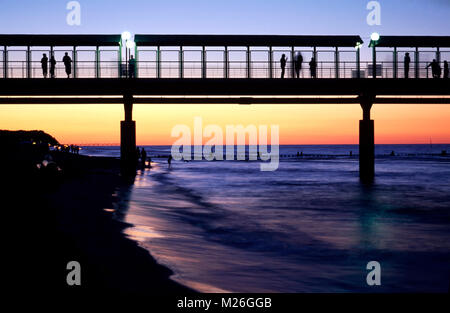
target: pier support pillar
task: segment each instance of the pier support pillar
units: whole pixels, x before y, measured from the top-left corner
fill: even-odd
[[[365,183],[369,183],[373,181],[375,174],[375,167],[374,134],[374,122],[375,121],[371,120],[370,113],[375,97],[376,96],[369,95],[360,96],[360,104],[363,110],[363,119],[359,123],[359,167],[360,177],[361,181]]]
[[[135,171],[137,163],[136,152],[136,123],[132,120],[133,100],[133,96],[127,93],[124,97],[125,120],[121,122],[121,159],[122,169],[130,173]]]

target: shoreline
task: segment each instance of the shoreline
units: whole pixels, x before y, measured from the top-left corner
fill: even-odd
[[[2,181],[7,181],[4,202],[12,216],[7,220],[11,221],[14,241],[10,242],[13,254],[12,263],[12,285],[22,292],[29,287],[31,294],[50,292],[69,296],[76,294],[89,296],[95,294],[121,294],[146,296],[184,294],[196,292],[170,279],[173,272],[168,268],[157,263],[150,253],[122,232],[130,225],[113,218],[112,213],[117,202],[128,200],[123,198],[132,185],[120,175],[120,163],[118,159],[103,157],[90,157],[52,151],[51,155],[54,161],[62,170],[55,173],[36,173],[33,168],[20,162],[1,171],[6,174]],[[67,286],[66,277],[69,271],[65,268],[70,261],[79,261],[81,268],[81,286]],[[39,288],[27,284],[32,273],[35,279],[41,282]],[[10,164],[14,157],[7,158],[1,164]],[[36,268],[30,268],[29,262],[34,262]]]

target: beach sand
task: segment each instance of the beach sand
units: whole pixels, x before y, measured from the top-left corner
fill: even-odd
[[[120,176],[120,165],[118,159],[86,157],[65,153],[52,153],[53,159],[62,170],[42,171],[36,169],[35,163],[40,157],[32,154],[25,156],[9,152],[2,154],[2,204],[8,254],[4,255],[8,265],[7,284],[11,293],[17,295],[79,295],[120,294],[150,296],[162,294],[185,294],[193,291],[170,280],[171,270],[158,264],[152,256],[135,242],[125,237],[122,231],[128,225],[113,218],[114,203],[125,199],[119,199],[116,194],[117,190],[127,190],[131,181]],[[66,277],[69,272],[66,268],[69,261],[78,261],[81,266],[81,286],[67,286]]]

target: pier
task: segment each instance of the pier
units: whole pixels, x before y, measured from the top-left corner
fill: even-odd
[[[374,158],[374,142],[375,126],[370,114],[372,106],[377,103],[400,104],[404,103],[433,104],[450,104],[449,79],[431,79],[425,65],[428,61],[422,55],[430,55],[439,61],[450,58],[450,37],[405,37],[381,36],[379,40],[368,43],[372,49],[372,61],[362,62],[360,52],[363,43],[360,36],[286,36],[204,35],[135,35],[134,45],[124,45],[120,35],[0,35],[1,57],[0,104],[32,105],[37,104],[81,104],[107,103],[124,105],[125,116],[121,124],[121,156],[124,166],[131,168],[135,167],[136,125],[132,117],[133,104],[213,104],[217,103],[235,105],[280,104],[360,104],[363,115],[359,122],[360,140],[360,176],[362,181],[372,181],[375,175]],[[43,79],[40,64],[40,56],[44,53],[57,56],[56,79]],[[404,79],[405,69],[399,59],[407,51],[412,51],[412,79]],[[64,52],[69,52],[73,62],[71,79],[66,78],[61,60]],[[296,78],[293,60],[298,53],[302,54],[304,60],[300,78]],[[310,58],[315,58],[317,65],[317,78],[310,78],[308,63]],[[279,59],[283,54],[288,58],[285,78],[281,79]],[[135,73],[131,76],[128,55],[134,55],[136,62]],[[389,62],[381,56],[390,55]]]

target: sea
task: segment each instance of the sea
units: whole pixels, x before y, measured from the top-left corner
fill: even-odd
[[[272,292],[364,293],[431,292],[450,292],[450,145],[429,144],[425,145],[376,145],[376,176],[373,184],[362,184],[358,176],[358,145],[312,145],[280,146],[280,162],[277,171],[260,171],[260,161],[175,161],[169,166],[167,160],[171,146],[143,146],[151,160],[151,167],[138,169],[134,185],[118,189],[116,194],[119,200],[115,208],[115,217],[131,225],[123,232],[130,238],[135,240],[159,262],[173,271],[172,279],[201,292],[242,292],[249,293]],[[108,146],[82,147],[82,155],[119,157],[121,148]]]

